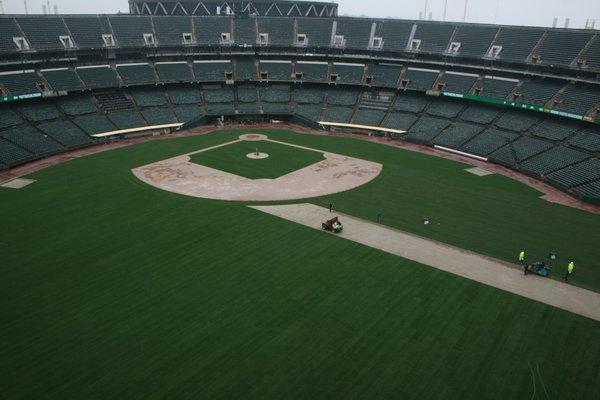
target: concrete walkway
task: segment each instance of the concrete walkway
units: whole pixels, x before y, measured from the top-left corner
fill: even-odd
[[[524,276],[521,270],[510,264],[488,257],[367,221],[339,213],[330,214],[328,209],[310,204],[295,204],[297,205],[256,206],[250,207],[315,229],[321,229],[321,222],[338,215],[345,228],[339,237],[359,243],[457,275],[590,318],[600,322],[600,294],[553,280],[532,275]]]

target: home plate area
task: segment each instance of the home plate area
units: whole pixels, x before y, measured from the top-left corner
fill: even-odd
[[[272,201],[301,199],[322,196],[349,190],[365,184],[376,178],[381,173],[382,165],[378,163],[268,139],[265,135],[250,134],[241,136],[237,140],[175,157],[133,169],[133,174],[145,183],[167,191],[202,198],[233,201]],[[281,170],[282,176],[267,171],[269,166],[280,167],[288,161],[299,168],[291,171]],[[254,166],[263,167],[262,173],[254,171]],[[304,159],[305,165],[297,164],[299,159]],[[248,146],[252,147],[250,152],[241,150],[248,150]],[[271,149],[263,152],[262,147]],[[236,150],[243,151],[237,156]],[[259,156],[251,157],[252,153]]]

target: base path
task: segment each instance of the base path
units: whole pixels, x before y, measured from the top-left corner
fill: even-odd
[[[600,294],[553,280],[532,275],[524,276],[523,271],[508,263],[411,234],[339,213],[329,213],[328,209],[310,204],[295,204],[297,205],[255,206],[251,208],[316,229],[321,229],[321,223],[335,216],[339,216],[345,230],[336,236],[362,244],[457,275],[559,308],[600,321]]]

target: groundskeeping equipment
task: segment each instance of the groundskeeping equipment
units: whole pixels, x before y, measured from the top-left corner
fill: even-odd
[[[544,277],[548,277],[550,273],[551,269],[549,266],[544,263],[538,261],[531,264],[528,268],[530,271]]]
[[[339,233],[343,231],[343,226],[338,217],[334,218],[322,223],[322,229],[328,231],[335,233]]]

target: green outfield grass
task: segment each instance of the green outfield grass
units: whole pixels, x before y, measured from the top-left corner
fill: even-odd
[[[539,366],[541,380],[536,378],[536,399],[546,399],[541,389],[542,380],[551,399],[589,399],[600,398],[600,323],[249,209],[242,203],[205,200],[168,193],[142,183],[129,171],[133,168],[235,139],[241,132],[223,132],[200,136],[150,142],[73,160],[31,175],[37,182],[21,190],[0,189],[1,228],[0,233],[0,393],[6,399],[277,399],[388,398],[421,399],[531,399],[534,388],[530,366]],[[272,138],[380,162],[385,166],[381,176],[364,187],[312,202],[334,201],[342,210],[368,219],[381,209],[385,223],[509,260],[524,245],[533,257],[551,247],[561,255],[578,253],[577,283],[599,288],[598,272],[590,261],[597,257],[597,216],[542,202],[534,190],[499,176],[479,178],[463,171],[461,164],[351,139],[301,135],[278,131],[264,131]],[[428,231],[419,222],[424,214],[434,219]]]
[[[323,155],[317,152],[267,141],[243,141],[192,155],[189,161],[251,179],[274,179],[323,160]],[[251,159],[246,156],[249,154],[258,151],[270,155],[264,159]]]

